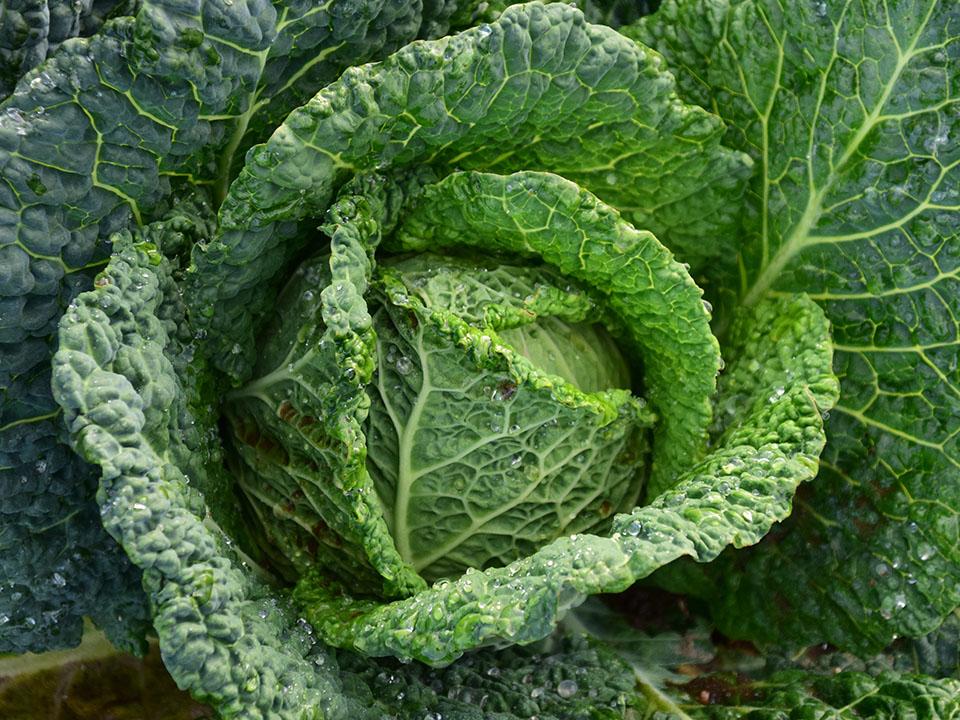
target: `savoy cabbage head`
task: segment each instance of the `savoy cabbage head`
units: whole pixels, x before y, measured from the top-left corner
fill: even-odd
[[[623,717],[638,711],[698,714],[697,703],[863,713],[871,702],[928,703],[946,717],[956,694],[943,664],[818,678],[816,668],[777,661],[809,643],[828,643],[866,658],[900,635],[926,635],[960,604],[957,548],[958,288],[956,155],[958,10],[940,2],[803,3],[789,10],[766,0],[666,0],[657,12],[611,4],[474,3],[153,1],[101,11],[112,16],[29,72],[25,44],[0,56],[18,81],[0,116],[3,177],[0,315],[4,385],[0,466],[6,498],[0,529],[0,649],[17,652],[74,645],[87,615],[120,647],[139,651],[153,633],[173,680],[225,717]],[[682,665],[693,644],[670,640],[671,656],[636,650],[608,614],[577,609],[590,595],[621,592],[647,578],[698,605],[721,632],[767,651],[767,672],[728,688],[719,674],[690,682],[662,668]]]

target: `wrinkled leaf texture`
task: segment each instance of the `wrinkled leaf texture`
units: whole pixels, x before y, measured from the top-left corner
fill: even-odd
[[[729,124],[725,142],[752,154],[758,169],[748,193],[738,274],[712,280],[740,290],[740,301],[749,304],[784,293],[808,292],[831,320],[842,395],[828,422],[828,442],[818,479],[804,490],[793,515],[775,534],[753,550],[726,557],[706,571],[686,569],[670,581],[708,597],[723,630],[766,643],[808,644],[825,640],[857,652],[876,652],[898,635],[917,636],[928,632],[960,604],[960,364],[960,143],[960,5],[936,0],[878,0],[786,3],[775,0],[670,0],[629,32],[666,54],[684,98],[714,109]]]
[[[69,646],[79,641],[82,615],[91,615],[122,647],[140,647],[149,622],[137,572],[103,532],[92,498],[96,481],[89,467],[65,444],[61,417],[51,396],[49,358],[56,346],[55,329],[62,311],[91,281],[110,255],[110,235],[131,223],[140,226],[162,215],[173,200],[198,190],[219,198],[234,175],[242,153],[298,105],[349,66],[382,56],[426,31],[445,34],[452,18],[469,18],[471,3],[374,2],[366,0],[276,3],[259,0],[196,0],[185,2],[143,2],[136,16],[110,20],[94,37],[68,42],[44,64],[23,76],[0,110],[0,166],[4,180],[0,200],[0,492],[4,498],[0,524],[0,643],[0,651]],[[31,31],[49,33],[40,22],[69,6],[82,13],[87,4],[29,2]],[[41,57],[2,58],[18,74]],[[3,31],[16,32],[28,20],[4,15]],[[3,45],[27,53],[19,39]],[[7,3],[3,12],[16,13],[20,5]]]

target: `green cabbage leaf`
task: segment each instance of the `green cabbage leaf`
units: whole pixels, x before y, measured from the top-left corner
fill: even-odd
[[[349,65],[382,56],[423,33],[447,33],[450,23],[470,20],[470,3],[446,3],[441,7],[405,2],[289,2],[210,0],[188,4],[158,0],[113,9],[120,14],[91,37],[65,42],[45,63],[31,70],[62,38],[79,33],[105,9],[104,3],[32,1],[4,3],[0,16],[0,86],[18,80],[0,111],[0,165],[4,179],[0,211],[0,484],[0,651],[20,651],[69,646],[79,641],[83,615],[90,615],[121,646],[142,648],[150,619],[137,570],[103,531],[93,499],[97,474],[70,449],[59,410],[50,393],[50,358],[57,345],[56,325],[65,307],[92,282],[109,258],[112,233],[163,218],[172,205],[197,193],[208,195],[207,222],[251,144],[264,138],[292,108],[305,101]]]
[[[958,548],[960,388],[958,361],[960,171],[958,167],[958,10],[955,4],[938,2],[801,3],[789,12],[779,2],[666,1],[659,13],[642,21],[632,32],[667,56],[684,98],[712,107],[729,124],[725,142],[752,155],[759,169],[748,190],[738,271],[713,281],[738,292],[745,303],[802,291],[819,303],[832,323],[836,371],[844,391],[828,422],[828,441],[820,473],[781,532],[747,554],[713,565],[707,577],[670,580],[710,599],[722,629],[768,643],[805,644],[826,641],[862,652],[876,652],[899,635],[915,636],[931,631],[960,604],[960,556]]]
[[[951,716],[957,712],[957,530],[958,344],[956,7],[933,0],[785,3],[774,0],[678,0],[565,4],[371,0],[145,0],[127,3],[12,1],[0,15],[0,449],[0,653],[74,646],[92,623],[123,651],[157,649],[175,684],[224,718],[497,718]],[[0,668],[25,677],[17,658],[1,657]]]
[[[549,635],[566,612],[592,593],[619,591],[681,556],[708,562],[725,548],[751,545],[788,514],[796,487],[815,474],[824,436],[821,415],[837,398],[828,322],[818,307],[801,295],[769,299],[736,312],[723,351],[727,366],[716,383],[722,364],[700,289],[654,233],[631,225],[643,221],[699,261],[724,251],[701,240],[708,226],[719,236],[732,219],[720,188],[735,193],[750,163],[717,144],[723,128],[710,114],[678,102],[658,57],[563,5],[508,8],[498,21],[443,40],[410,45],[383,63],[350,70],[288,119],[267,144],[255,148],[221,208],[217,229],[203,224],[203,209],[113,237],[114,255],[92,290],[77,297],[62,320],[53,374],[54,392],[77,452],[101,469],[100,518],[143,574],[162,654],[176,681],[225,715],[312,712],[338,717],[357,711],[312,635],[354,651],[448,664],[470,649],[532,643]],[[470,424],[499,441],[490,448],[523,448],[536,458],[537,439],[574,463],[560,472],[518,476],[548,501],[555,522],[523,542],[495,543],[496,524],[467,534],[477,542],[443,566],[408,551],[416,535],[394,536],[401,501],[406,524],[430,508],[394,478],[391,512],[388,471],[412,461],[386,440],[368,453],[367,444],[390,416],[395,434],[443,429],[442,404],[431,405],[424,375],[451,376]],[[598,349],[615,368],[600,379],[631,387],[579,388],[555,366],[542,368],[520,351],[529,339],[508,334],[542,320],[598,323],[619,349]],[[478,302],[458,290],[456,277],[479,253],[495,268]],[[321,253],[280,284],[316,235],[305,218],[323,214]],[[403,375],[420,418],[396,415],[403,392],[368,390]],[[217,401],[222,393],[231,430],[226,476],[216,437]],[[517,120],[541,141],[508,146],[501,130]],[[240,511],[219,499],[232,476],[249,501]],[[415,459],[436,462],[442,449],[417,441]],[[668,173],[650,174],[643,158],[672,158]],[[464,516],[492,498],[478,482]],[[514,408],[522,421],[517,431],[493,429]],[[499,515],[511,534],[523,539],[518,519],[527,513]],[[496,270],[509,260],[530,267],[498,280]],[[276,582],[291,571],[300,578],[290,597]],[[194,240],[190,266],[185,268],[183,234]],[[553,431],[575,423],[588,434]],[[693,201],[703,213],[682,212]]]

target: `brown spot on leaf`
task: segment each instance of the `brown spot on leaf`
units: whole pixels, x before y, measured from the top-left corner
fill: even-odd
[[[286,422],[290,422],[292,418],[296,417],[297,412],[291,403],[285,400],[280,405],[278,409],[278,416]]]

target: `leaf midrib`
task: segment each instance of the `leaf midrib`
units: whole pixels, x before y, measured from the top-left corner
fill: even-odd
[[[430,394],[430,373],[422,333],[417,333],[416,351],[421,360],[421,380],[419,392],[405,424],[396,428],[398,435],[398,472],[393,511],[394,517],[393,528],[397,551],[406,562],[413,564],[414,558],[411,547],[409,520],[409,508],[412,492],[412,485],[418,476],[412,469],[412,457],[414,449],[414,438]]]
[[[898,51],[898,59],[896,67],[890,76],[878,101],[863,122],[820,188],[816,189],[813,184],[813,138],[820,119],[820,103],[818,99],[816,114],[811,123],[810,139],[807,146],[808,160],[808,180],[811,185],[806,207],[803,214],[786,239],[769,262],[764,264],[755,282],[743,298],[742,305],[752,306],[766,296],[794,256],[808,245],[817,244],[818,238],[810,233],[823,215],[823,201],[840,176],[839,172],[855,154],[862,143],[879,122],[884,119],[883,110],[900,79],[902,72],[917,54],[917,44],[938,3],[934,0],[928,6],[926,15],[918,27],[905,51],[900,48],[895,32],[890,28],[890,36]],[[833,52],[830,63],[821,76],[821,97],[834,63],[838,59],[837,44],[849,1],[835,27]],[[764,203],[761,214],[764,228],[769,225],[769,207]],[[767,147],[764,146],[763,166],[768,166]],[[767,197],[768,183],[765,176],[763,197]],[[764,235],[764,256],[766,256],[767,239]],[[779,86],[773,90],[774,97],[779,90]]]

